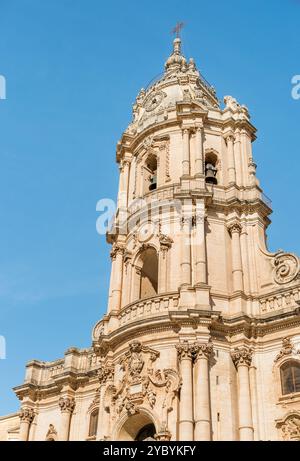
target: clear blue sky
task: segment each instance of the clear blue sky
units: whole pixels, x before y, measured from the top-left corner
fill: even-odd
[[[62,356],[65,349],[71,346],[86,347],[91,344],[91,328],[106,309],[110,265],[108,244],[96,232],[96,203],[100,198],[117,196],[118,170],[115,164],[115,145],[130,119],[131,105],[139,89],[162,71],[164,61],[170,53],[172,37],[170,31],[178,20],[186,22],[183,38],[184,51],[188,58],[193,55],[203,75],[216,87],[219,97],[230,94],[249,107],[259,137],[254,146],[254,156],[258,164],[258,176],[265,191],[273,200],[274,213],[268,235],[270,250],[281,248],[300,254],[299,230],[300,102],[291,99],[291,77],[300,73],[299,50],[300,0],[239,1],[165,0],[135,0],[106,2],[98,0],[0,0],[0,73],[7,79],[7,99],[0,103],[0,334],[5,336],[7,343],[7,360],[0,360],[0,415],[18,410],[19,403],[10,388],[23,382],[25,362],[31,359],[52,360]]]

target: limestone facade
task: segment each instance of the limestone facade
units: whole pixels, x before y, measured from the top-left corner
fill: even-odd
[[[248,109],[230,96],[224,97],[224,106],[220,104],[215,91],[203,78],[192,59],[187,61],[181,51],[181,40],[176,37],[163,74],[146,89],[141,90],[133,106],[133,119],[117,145],[116,159],[120,167],[120,178],[117,213],[106,238],[111,247],[111,276],[107,314],[93,327],[91,348],[83,349],[70,348],[63,358],[53,362],[32,361],[27,364],[24,383],[14,389],[21,403],[19,414],[0,418],[0,438],[4,440],[138,440],[147,439],[166,440],[300,440],[300,284],[299,257],[281,250],[271,254],[266,247],[266,230],[270,223],[271,205],[260,187],[252,154],[252,144],[256,137]]]

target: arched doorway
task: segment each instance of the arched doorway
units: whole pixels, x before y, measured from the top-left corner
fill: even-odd
[[[156,430],[155,432],[155,427],[153,423],[149,424],[148,424],[141,428],[135,438],[135,441],[141,441],[148,440],[152,439],[155,440],[154,435],[155,437]]]
[[[135,415],[128,417],[122,426],[117,436],[116,440],[121,441],[141,441],[146,440],[155,439],[156,430],[155,425],[152,419],[146,413],[140,413]]]

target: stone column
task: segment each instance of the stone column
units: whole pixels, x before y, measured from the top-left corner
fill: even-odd
[[[207,262],[206,247],[205,224],[205,213],[204,208],[196,206],[196,216],[195,223],[196,221],[195,236],[195,244],[196,264],[195,281],[195,285],[207,284]]]
[[[202,175],[204,172],[203,150],[203,122],[200,122],[202,123],[198,125],[196,129],[196,144],[195,163],[195,175]]]
[[[213,351],[213,347],[211,343],[196,343],[194,347],[195,364],[194,367],[194,377],[195,419],[194,441],[207,441],[211,440],[211,420],[210,397],[209,363],[209,359]]]
[[[119,208],[126,208],[127,206],[128,185],[129,183],[129,167],[130,163],[128,159],[123,159],[120,168],[120,178],[119,193],[119,197],[118,204]]]
[[[191,285],[191,235],[192,221],[192,217],[191,213],[183,209],[183,215],[181,219],[181,287],[186,287]]]
[[[237,185],[242,186],[243,186],[243,167],[242,163],[241,146],[240,133],[236,131],[234,139],[234,159],[236,170],[236,181]]]
[[[227,135],[226,139],[227,143],[227,148],[228,158],[227,163],[228,161],[228,183],[231,184],[235,184],[236,182],[236,172],[234,158],[234,137],[233,133]]]
[[[108,399],[108,395],[112,393],[112,388],[114,377],[114,367],[110,365],[102,365],[99,369],[97,373],[98,378],[100,386],[99,407],[99,412],[97,432],[97,440],[103,441],[107,440],[110,434],[110,417],[109,408],[110,402],[106,400]]]
[[[172,245],[173,241],[169,236],[160,233],[159,236],[160,247],[159,258],[159,288],[158,292],[161,293],[165,293],[167,290],[168,282],[167,284],[168,278],[168,252]]]
[[[193,385],[192,362],[193,347],[186,342],[176,345],[176,347],[180,363],[181,376],[182,382],[180,394],[179,417],[179,441],[193,441]]]
[[[99,395],[99,410],[97,427],[96,440],[103,440],[103,429],[104,409],[104,401],[105,387],[105,383],[100,382]]]
[[[254,435],[252,415],[252,410],[250,388],[249,368],[251,364],[252,356],[251,348],[245,347],[233,349],[231,356],[234,363],[237,369],[238,381],[238,403],[239,425],[239,433],[240,441],[251,441],[254,439]]]
[[[59,402],[59,406],[61,410],[61,425],[59,435],[59,440],[62,441],[68,441],[69,439],[69,435],[71,419],[75,406],[75,402],[74,398],[66,397],[60,397]]]
[[[114,243],[111,253],[114,277],[112,289],[112,296],[111,311],[117,311],[120,309],[121,305],[122,280],[123,274],[123,264],[124,246]]]
[[[233,292],[244,291],[242,262],[241,253],[240,236],[242,229],[241,225],[238,223],[234,223],[229,226],[229,231],[231,235],[232,240],[231,244],[232,252],[232,263],[233,285]]]
[[[29,435],[30,426],[34,418],[35,414],[33,409],[29,407],[23,407],[22,409],[21,407],[19,418],[20,416],[20,425],[19,440],[22,441],[28,441]]]
[[[182,167],[182,175],[185,176],[189,176],[190,174],[190,135],[189,130],[185,128],[184,130],[183,128],[183,148]]]

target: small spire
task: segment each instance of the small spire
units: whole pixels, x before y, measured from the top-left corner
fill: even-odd
[[[186,64],[186,60],[181,51],[181,39],[178,37],[176,37],[173,42],[173,51],[172,53],[166,62],[165,67],[166,71],[173,70],[177,70],[181,69],[182,66]]]

